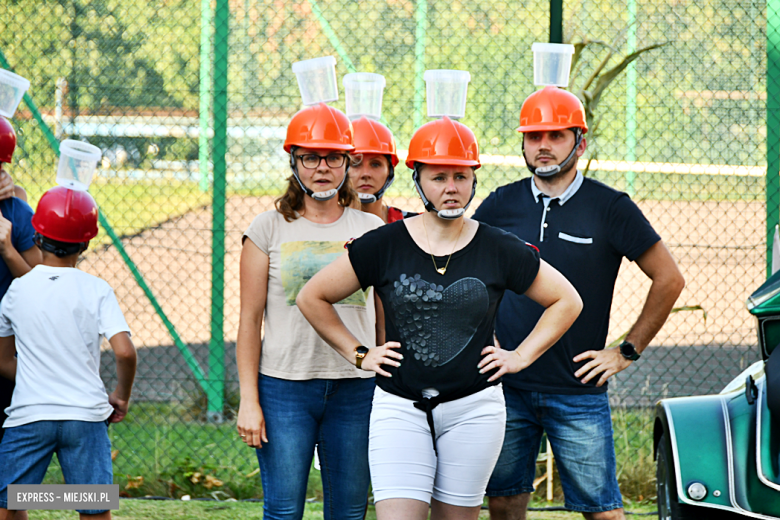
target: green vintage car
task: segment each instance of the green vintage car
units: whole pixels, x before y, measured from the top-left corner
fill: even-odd
[[[748,310],[757,317],[759,344],[763,360],[752,365],[716,395],[663,399],[657,404],[654,428],[654,451],[657,463],[657,482],[659,519],[715,519],[741,517],[769,519],[780,519],[780,271],[772,276],[748,298]]]

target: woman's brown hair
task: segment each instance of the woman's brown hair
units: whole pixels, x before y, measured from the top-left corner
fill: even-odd
[[[291,175],[287,178],[288,184],[286,192],[274,201],[274,205],[277,211],[283,215],[284,219],[288,222],[292,222],[299,217],[295,213],[303,208],[305,195],[294,175]],[[341,206],[346,207],[359,207],[359,200],[356,193],[352,187],[348,172],[345,172],[346,178],[338,193],[338,201]],[[293,148],[291,154],[296,150]]]

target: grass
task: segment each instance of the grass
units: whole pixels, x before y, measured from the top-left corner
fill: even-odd
[[[173,519],[182,520],[199,520],[206,517],[212,520],[231,520],[238,518],[247,520],[262,519],[262,503],[233,502],[165,501],[121,500],[119,510],[113,512],[113,518],[131,520],[145,520],[152,518],[159,520]],[[573,520],[583,518],[577,513],[554,511],[529,511],[528,516],[529,520]],[[29,511],[30,520],[60,520],[76,518],[76,513],[72,511]],[[303,520],[323,519],[322,503],[307,503]],[[649,513],[655,510],[654,506],[639,505],[628,503],[625,509],[637,513]],[[369,506],[366,520],[376,520],[376,514],[373,506]],[[546,502],[533,502],[532,507],[549,507]],[[489,518],[488,512],[483,510],[480,515],[480,520]],[[563,506],[559,503],[554,503],[549,506]]]

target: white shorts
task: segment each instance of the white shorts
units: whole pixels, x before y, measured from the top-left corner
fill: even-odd
[[[377,387],[374,394],[370,423],[369,446],[369,463],[375,501],[396,498],[414,499],[429,503],[432,497],[441,502],[454,506],[473,507],[482,504],[487,484],[501,450],[505,433],[506,411],[502,385],[496,385],[466,397],[438,405],[433,411],[438,458],[434,451],[432,438],[425,413],[413,406],[413,401],[390,394]]]

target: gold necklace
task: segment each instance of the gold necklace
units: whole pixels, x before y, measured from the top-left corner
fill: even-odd
[[[453,246],[453,248],[444,267],[439,268],[436,263],[434,255],[431,253],[429,253],[431,257],[435,270],[441,275],[445,275],[447,269],[460,237],[462,233],[463,228],[465,225],[465,220],[462,225],[457,238]],[[427,233],[427,228],[425,224],[425,220],[423,216],[423,225],[426,237],[426,241],[430,251],[432,251]]]

